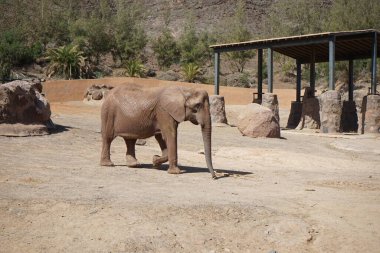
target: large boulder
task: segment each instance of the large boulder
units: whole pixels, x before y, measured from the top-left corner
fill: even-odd
[[[51,113],[49,102],[47,100],[42,94],[42,83],[38,80],[27,81],[23,80],[20,80],[0,85],[0,135],[15,136],[23,136],[49,134],[48,128],[53,127],[50,117]]]
[[[278,121],[274,113],[269,109],[265,107],[255,103],[251,103],[246,106],[243,111],[239,116],[237,126],[241,133],[245,136],[253,137],[254,138],[259,137],[280,138],[280,126]]]

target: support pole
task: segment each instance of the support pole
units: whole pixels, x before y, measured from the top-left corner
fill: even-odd
[[[214,86],[215,84],[214,91],[214,95],[219,95],[219,85],[220,81],[219,77],[220,67],[220,53],[218,52],[214,52]]]
[[[348,89],[349,101],[353,101],[353,97],[354,83],[354,79],[352,78],[354,78],[353,74],[354,76],[353,67],[353,61],[351,58],[349,61],[349,70]]]
[[[273,93],[273,52],[272,48],[268,48],[268,60],[267,64],[268,80],[268,93]]]
[[[335,36],[331,36],[329,39],[329,90],[335,90]]]
[[[312,97],[315,97],[315,49],[313,46],[312,52],[310,64],[310,86],[312,93]]]
[[[371,94],[374,95],[376,94],[377,78],[377,32],[374,32],[373,36],[372,45],[372,62],[371,81]]]
[[[301,68],[302,66],[299,60],[296,61],[297,67],[297,71],[296,88],[296,100],[297,102],[301,102],[301,88],[302,72],[302,68]]]
[[[262,74],[263,56],[263,49],[258,49],[258,67],[257,71],[258,87],[257,86],[258,98],[261,102],[262,100],[262,80],[263,82]]]

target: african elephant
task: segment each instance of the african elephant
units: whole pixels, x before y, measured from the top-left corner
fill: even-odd
[[[183,87],[172,86],[163,88],[146,88],[136,85],[130,85],[126,86],[122,86],[112,89],[107,96],[101,108],[101,118],[102,150],[100,164],[103,166],[114,166],[110,159],[110,146],[115,137],[120,136],[124,138],[127,147],[126,158],[128,167],[138,167],[139,163],[136,158],[135,153],[135,146],[137,139],[145,139],[154,135],[162,151],[161,157],[157,155],[153,156],[153,166],[158,167],[163,163],[169,161],[169,166],[168,173],[177,174],[181,172],[177,165],[177,128],[179,123],[188,120],[197,125],[200,124],[202,132],[207,166],[214,179],[215,175],[212,164],[211,151],[211,122],[208,95],[206,91],[197,90]]]

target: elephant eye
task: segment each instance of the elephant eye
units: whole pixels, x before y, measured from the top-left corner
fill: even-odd
[[[199,111],[201,109],[202,105],[201,103],[198,103],[194,105],[192,109],[192,110],[194,113]]]

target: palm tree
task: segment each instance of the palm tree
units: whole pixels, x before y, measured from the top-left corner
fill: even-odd
[[[81,69],[85,64],[85,57],[83,56],[83,52],[79,50],[77,46],[71,45],[67,45],[57,48],[49,49],[47,53],[47,58],[50,62],[48,68],[47,73],[49,77],[53,75],[62,75],[66,78],[64,79],[80,78],[81,74]]]

